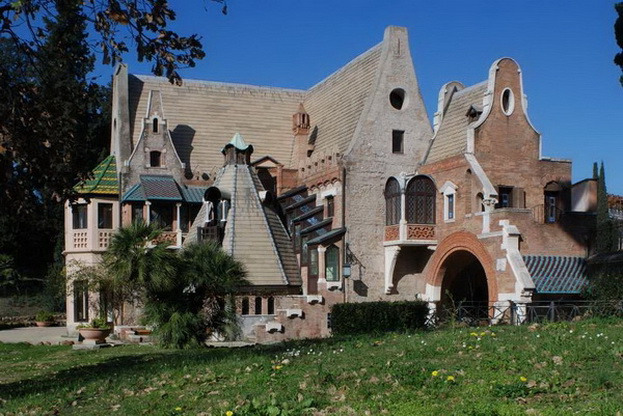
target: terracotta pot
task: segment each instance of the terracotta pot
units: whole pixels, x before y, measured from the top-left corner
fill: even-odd
[[[111,334],[112,329],[108,328],[82,328],[78,330],[80,334],[85,340],[82,342],[98,344],[106,343],[106,337]]]
[[[53,325],[54,323],[55,322],[45,321],[36,321],[35,323],[37,327],[49,327]]]

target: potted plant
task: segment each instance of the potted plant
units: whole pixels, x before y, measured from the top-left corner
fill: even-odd
[[[35,322],[37,327],[48,327],[54,324],[54,315],[52,312],[44,311],[42,310],[37,313],[35,317]]]
[[[90,324],[86,325],[82,325],[78,327],[79,332],[81,336],[84,340],[83,342],[95,344],[101,344],[106,343],[106,339],[110,334],[112,330],[111,325],[107,322],[106,318],[97,318],[92,320]]]

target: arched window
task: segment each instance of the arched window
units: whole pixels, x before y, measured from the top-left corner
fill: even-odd
[[[275,304],[274,299],[272,296],[268,298],[267,303],[267,313],[270,314],[274,314],[275,312]]]
[[[249,299],[246,297],[245,296],[242,300],[241,305],[241,315],[249,315]]]
[[[435,224],[435,207],[436,189],[432,180],[425,176],[417,176],[412,179],[407,186],[406,191],[406,219],[409,224]]]
[[[150,166],[153,167],[160,167],[162,163],[161,151],[151,151],[150,154]]]
[[[477,209],[481,212],[484,212],[485,210],[484,201],[484,197],[482,193],[480,191],[476,196]]]
[[[340,281],[339,264],[339,249],[334,245],[330,245],[327,249],[325,253],[325,277],[327,281]]]
[[[386,213],[386,225],[392,225],[400,223],[401,213],[401,196],[400,187],[398,182],[395,178],[390,178],[387,182],[385,187]]]
[[[255,311],[254,309],[255,315],[261,315],[262,313],[262,298],[260,297],[256,297],[255,300]]]
[[[158,133],[158,118],[156,117],[154,117],[152,121],[152,129],[153,133]]]

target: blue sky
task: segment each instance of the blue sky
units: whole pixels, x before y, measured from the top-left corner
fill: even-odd
[[[613,33],[615,0],[526,0],[428,1],[314,0],[305,2],[288,0],[256,1],[229,0],[229,15],[222,16],[219,5],[208,0],[173,0],[169,2],[179,13],[173,28],[181,32],[201,34],[207,56],[195,68],[181,71],[184,78],[307,89],[380,41],[387,25],[405,26],[409,30],[411,50],[421,91],[431,120],[435,110],[439,88],[448,81],[457,80],[470,85],[486,79],[489,67],[495,59],[505,56],[514,57],[522,67],[531,120],[542,135],[544,156],[573,159],[573,181],[591,176],[593,161],[605,161],[609,193],[623,194],[623,88],[619,82],[620,71],[612,62],[617,47]],[[132,73],[149,73],[150,64],[137,64],[129,55],[126,59]],[[99,68],[97,73],[108,76],[113,72],[110,68]]]

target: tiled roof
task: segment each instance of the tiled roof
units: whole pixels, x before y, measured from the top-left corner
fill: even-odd
[[[550,256],[544,256],[528,255],[523,257],[526,265],[536,286],[537,293],[548,294],[579,294],[587,282],[586,269],[586,260],[582,257]]]
[[[289,89],[191,80],[185,80],[182,86],[171,85],[166,78],[129,75],[129,97],[132,140],[135,145],[138,141],[150,91],[159,89],[162,99],[162,104],[173,142],[183,162],[199,171],[209,172],[216,167],[223,166],[223,157],[220,152],[223,142],[237,132],[247,137],[253,137],[255,153],[259,155],[270,155],[285,165],[289,165],[293,147],[292,116],[305,96],[305,91]]]
[[[184,186],[181,189],[183,197],[186,202],[193,203],[202,203],[204,194],[208,187]]]
[[[92,172],[92,178],[77,184],[74,188],[75,191],[81,194],[97,194],[116,195],[119,191],[116,165],[116,161],[114,155],[110,155],[101,162]]]
[[[231,196],[230,209],[223,239],[223,249],[247,266],[247,279],[253,286],[288,286],[301,284],[296,257],[292,248],[291,240],[277,214],[270,208],[265,206],[260,199],[259,192],[264,190],[253,168],[245,165],[228,165],[219,171],[214,185]],[[185,244],[191,244],[197,240],[197,231],[200,221],[195,220],[188,234]],[[205,204],[200,210],[196,218],[205,218]]]
[[[454,156],[458,155],[466,151],[467,141],[467,127],[470,121],[466,114],[470,107],[482,108],[483,100],[487,87],[487,81],[482,82],[455,92],[450,99],[450,102],[443,116],[439,129],[435,135],[434,140],[427,156],[426,163],[433,163]]]
[[[351,141],[367,99],[371,92],[379,67],[382,48],[382,42],[359,56],[331,75],[310,89],[304,102],[304,106],[310,116],[311,127],[317,127],[316,134],[313,140],[315,144],[315,152],[336,150],[342,153],[346,151]]]
[[[164,175],[141,175],[140,178],[142,188],[147,200],[171,200],[180,201],[182,200],[182,196],[176,182],[172,176]]]
[[[308,241],[307,244],[309,246],[320,244],[327,242],[333,239],[333,238],[337,238],[340,237],[345,234],[346,230],[346,228],[338,228],[340,229],[335,229],[328,232],[322,235]]]
[[[180,187],[171,175],[140,175],[140,183],[136,184],[129,189],[122,198],[122,202],[137,201],[143,201],[147,200],[152,201],[160,200],[175,201],[184,201],[192,203],[201,203],[203,199],[203,194],[207,188],[203,187]]]

